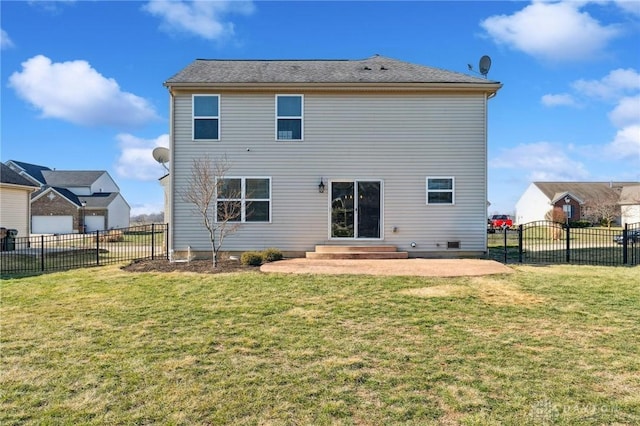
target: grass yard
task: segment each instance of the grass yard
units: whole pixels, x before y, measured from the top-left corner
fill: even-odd
[[[216,275],[187,273],[128,273],[112,266],[0,281],[1,315],[0,425],[27,424],[314,424],[338,424],[587,425],[640,424],[640,267],[517,266],[515,275],[447,279],[394,277],[284,275],[249,272]]]

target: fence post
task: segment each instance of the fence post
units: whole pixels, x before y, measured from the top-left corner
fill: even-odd
[[[165,235],[165,251],[164,249],[165,255],[165,259],[168,260],[169,260],[169,223],[166,223],[165,227],[164,225]]]
[[[153,222],[151,225],[151,259],[154,260],[155,256],[155,225]]]
[[[568,223],[566,225],[566,262],[569,263],[570,263],[570,227]]]
[[[41,272],[43,272],[45,271],[45,267],[44,252],[45,254],[44,245],[44,235],[41,235],[40,238],[40,251],[41,257],[40,255],[41,263]]]
[[[99,258],[99,235],[100,231],[98,230],[96,230],[96,234],[95,238],[96,242],[96,266],[99,266],[100,263]]]
[[[622,233],[623,239],[623,243],[622,247],[623,251],[623,264],[627,265],[628,261],[628,224],[625,224],[625,226]]]
[[[504,252],[504,263],[507,264],[507,257],[508,259],[507,253],[508,255],[507,249],[508,251],[507,244],[507,236],[508,228],[505,226],[503,226],[503,242],[504,248],[503,246]]]
[[[519,263],[523,263],[523,225],[521,224],[519,225],[518,226],[518,254],[519,252],[518,259]]]

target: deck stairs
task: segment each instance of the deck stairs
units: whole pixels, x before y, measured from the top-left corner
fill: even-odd
[[[306,252],[306,258],[311,259],[399,259],[404,259],[408,258],[408,252],[398,251],[397,247],[389,245],[355,246],[329,245],[317,245],[314,252]]]

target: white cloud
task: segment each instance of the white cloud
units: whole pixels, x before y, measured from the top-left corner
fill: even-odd
[[[553,61],[563,61],[586,60],[604,51],[610,40],[621,34],[621,29],[616,25],[602,25],[587,13],[579,10],[583,3],[577,2],[534,2],[523,9],[511,15],[498,15],[489,17],[480,23],[482,27],[496,43],[506,45],[538,58]]]
[[[249,15],[255,10],[252,1],[193,1],[151,0],[142,8],[147,12],[162,19],[161,29],[168,32],[181,32],[195,35],[210,40],[215,40],[234,34],[234,23],[225,21],[226,15],[235,14]]]
[[[620,100],[614,110],[609,113],[609,118],[614,125],[619,128],[635,124],[640,124],[640,94],[633,97],[625,97]]]
[[[561,94],[547,94],[542,97],[541,101],[543,105],[551,107],[558,106],[577,106],[576,102],[572,95],[565,93]]]
[[[635,159],[640,165],[640,124],[629,126],[618,131],[614,139],[606,148],[606,149],[611,156],[617,159],[625,159],[623,158]]]
[[[146,100],[131,93],[122,91],[115,79],[104,77],[83,60],[55,63],[43,55],[37,55],[22,63],[22,71],[13,73],[9,79],[9,84],[19,96],[41,111],[42,117],[63,119],[78,125],[128,127],[144,124],[157,118],[156,112]]]
[[[612,71],[606,76],[599,80],[578,80],[572,83],[573,89],[585,96],[597,98],[605,100],[614,100],[628,93],[636,92],[640,90],[640,75],[635,69],[617,69]]]
[[[2,29],[0,29],[0,50],[3,50],[14,47],[14,43],[13,42],[6,31]]]
[[[625,11],[632,14],[640,16],[640,3],[636,0],[614,0],[614,3],[619,7]]]
[[[513,169],[519,170],[525,175],[529,181],[560,181],[583,180],[589,176],[584,164],[570,158],[561,146],[547,142],[538,142],[529,144],[521,144],[513,148],[502,151],[500,155],[489,162],[490,167],[494,168]]]
[[[130,134],[123,133],[116,136],[121,152],[120,156],[115,167],[118,176],[138,180],[156,180],[166,174],[166,170],[152,157],[152,150],[157,147],[169,147],[169,134],[164,134],[154,139],[144,139],[136,137]]]

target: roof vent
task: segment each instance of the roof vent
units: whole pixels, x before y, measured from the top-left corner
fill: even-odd
[[[371,68],[367,66],[363,66],[365,67],[362,69],[367,70],[371,70]]]
[[[386,70],[388,69],[384,66],[382,66],[381,65],[380,70]]]

